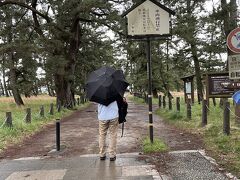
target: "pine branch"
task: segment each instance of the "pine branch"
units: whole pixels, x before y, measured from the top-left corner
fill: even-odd
[[[35,28],[34,28],[37,33],[41,36],[43,36],[43,31],[41,30],[39,21],[38,21],[36,12],[34,12],[32,11],[33,18],[34,20]],[[37,0],[32,0],[32,6],[35,10],[37,5]]]
[[[52,19],[48,16],[43,14],[34,8],[30,6],[27,4],[20,2],[16,0],[7,0],[3,1],[0,1],[0,7],[7,5],[14,5],[12,4],[27,8],[28,9],[37,14],[43,18],[49,23],[51,20]]]

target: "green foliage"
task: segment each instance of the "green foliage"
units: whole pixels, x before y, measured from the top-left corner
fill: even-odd
[[[149,137],[145,137],[147,138],[144,138],[143,143],[143,152],[146,153],[164,152],[166,152],[168,149],[167,145],[160,139],[154,138],[153,142],[152,144]]]
[[[97,1],[93,0],[83,1],[74,0],[70,1],[44,1],[38,2],[41,7],[41,13],[49,17],[48,18],[37,15],[38,24],[33,18],[31,13],[26,13],[26,8],[16,5],[7,5],[0,8],[1,13],[0,36],[1,41],[0,52],[0,56],[9,59],[9,52],[15,52],[15,63],[18,74],[16,86],[20,92],[26,94],[34,89],[38,86],[43,85],[53,89],[56,87],[54,76],[58,73],[74,87],[70,88],[78,93],[83,93],[84,85],[87,76],[90,72],[103,65],[109,65],[124,69],[128,80],[134,89],[141,92],[146,91],[147,83],[147,63],[145,50],[146,46],[144,42],[128,42],[124,36],[126,26],[125,19],[120,16],[122,12],[129,8],[132,3],[121,1]],[[205,0],[199,1],[187,0],[189,1],[163,1],[165,5],[177,12],[173,18],[173,35],[170,41],[163,40],[151,41],[151,49],[153,73],[153,89],[167,94],[169,90],[180,89],[181,82],[180,77],[186,74],[199,73],[207,71],[221,71],[225,65],[221,57],[221,53],[226,53],[225,36],[222,26],[224,19],[221,15],[230,14],[225,11],[231,12],[236,10],[227,4],[224,10],[216,3],[212,12],[210,12],[206,9]],[[39,68],[43,69],[41,80],[36,76],[36,70]],[[111,40],[106,33],[109,29],[116,35]],[[6,71],[10,69],[10,64],[6,61]],[[142,1],[134,0],[133,5]],[[76,71],[69,72],[72,67]],[[74,26],[79,19],[78,26]],[[200,67],[196,68],[199,62]]]

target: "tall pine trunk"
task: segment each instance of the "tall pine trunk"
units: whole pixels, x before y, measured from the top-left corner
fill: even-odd
[[[3,83],[3,87],[5,92],[5,96],[8,97],[9,97],[8,89],[6,81],[6,77],[5,66],[5,56],[3,56],[2,69],[2,73]]]
[[[195,24],[190,21],[189,23],[189,27],[192,27],[192,30],[193,31],[189,32],[189,39],[186,41],[189,43],[191,50],[193,60],[194,64],[195,73],[197,84],[198,102],[199,104],[203,97],[203,87],[201,79],[201,72],[199,60],[197,52],[196,42],[196,38],[194,34],[196,28],[197,28]],[[187,12],[190,18],[191,16],[192,18],[192,11],[191,0],[187,0]]]
[[[23,101],[20,94],[19,90],[17,86],[17,77],[15,63],[15,58],[13,50],[9,50],[11,51],[8,53],[9,59],[8,57],[9,68],[10,70],[9,75],[10,87],[12,91],[15,102],[18,106],[23,105],[24,105]],[[12,34],[13,36],[12,29],[12,25],[13,27],[11,15],[7,13],[6,15],[8,16],[8,24],[9,28],[8,37],[8,43],[11,44],[14,40]]]
[[[74,75],[76,63],[76,60],[79,47],[80,32],[79,22],[79,20],[76,16],[76,18],[73,22],[72,28],[71,32],[73,36],[70,36],[69,43],[66,56],[67,62],[65,66],[63,71],[58,71],[64,73],[59,73],[57,72],[54,77],[55,77],[55,82],[57,99],[57,103],[62,105],[63,106],[68,108],[72,108],[74,104]]]
[[[196,47],[195,45],[191,44],[191,49],[193,57],[195,72],[196,79],[197,85],[198,102],[199,104],[201,100],[202,102],[203,96],[203,87],[201,77],[201,73],[200,66],[197,54]]]
[[[14,57],[13,53],[10,53],[9,59],[10,63],[10,68],[9,77],[10,83],[10,87],[12,91],[13,95],[15,101],[18,106],[23,105],[24,105],[24,104],[19,91],[17,85],[17,80],[16,69],[14,65]]]

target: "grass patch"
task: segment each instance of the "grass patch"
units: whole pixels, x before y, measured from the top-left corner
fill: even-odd
[[[61,119],[66,116],[71,114],[75,110],[71,110],[63,108],[62,107],[61,112],[57,112],[55,105],[54,108],[54,115],[49,115],[50,105],[51,103],[55,103],[56,98],[47,96],[37,96],[39,97],[23,98],[25,106],[17,106],[14,102],[13,98],[0,98],[0,127],[4,123],[5,119],[6,112],[12,112],[12,119],[13,127],[11,128],[3,126],[0,129],[0,152],[8,146],[22,141],[24,137],[29,136],[40,130],[43,126],[58,119]],[[30,123],[25,123],[26,108],[31,108],[32,119]],[[40,117],[39,110],[40,112],[40,106],[44,106],[45,113],[44,117]],[[89,104],[87,102],[86,104],[75,107],[78,109],[83,108]]]
[[[138,104],[144,104],[145,102],[143,98],[139,98],[134,96],[129,96],[129,99],[134,102]]]
[[[153,143],[152,144],[149,137],[148,137],[144,139],[143,142],[143,152],[146,153],[164,152],[168,150],[168,148],[166,144],[160,139],[154,138]]]

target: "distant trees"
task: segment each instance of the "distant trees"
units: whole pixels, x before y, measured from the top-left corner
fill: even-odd
[[[236,12],[237,8],[236,0],[232,0],[228,2],[224,0],[215,4],[211,1],[206,0],[196,1],[191,0],[179,1],[171,0],[173,1],[164,1],[164,4],[175,11],[176,11],[176,16],[172,17],[173,21],[172,31],[173,33],[172,39],[168,41],[169,45],[169,50],[167,53],[167,41],[158,41],[158,43],[152,43],[153,67],[153,89],[163,92],[167,95],[169,95],[169,89],[179,89],[180,82],[179,81],[179,77],[191,74],[196,74],[197,89],[199,100],[200,102],[203,96],[202,74],[211,71],[221,71],[226,68],[226,64],[223,60],[223,54],[226,53],[226,35],[240,22]],[[130,60],[133,58],[138,67],[143,63],[145,63],[145,68],[141,73],[146,74],[146,60],[144,50],[144,48],[138,48],[137,52],[132,53],[132,48],[127,50]],[[146,77],[142,76],[142,80],[146,79]],[[146,81],[144,86],[147,86]],[[141,56],[135,57],[140,54]],[[141,43],[135,43],[140,45]],[[137,82],[140,83],[139,79]]]
[[[30,2],[23,2],[11,0],[0,1],[1,12],[3,12],[6,22],[2,25],[7,28],[23,26],[25,17],[28,21],[28,24],[20,29],[26,32],[19,32],[19,35],[28,36],[24,40],[34,42],[34,46],[29,48],[40,55],[39,59],[43,59],[39,63],[46,72],[46,76],[48,81],[46,84],[50,94],[54,94],[51,90],[54,85],[57,98],[57,102],[66,107],[72,107],[73,103],[74,92],[75,70],[78,59],[80,57],[79,53],[84,49],[93,47],[84,47],[88,44],[83,42],[85,36],[92,36],[96,38],[93,42],[97,42],[98,38],[102,39],[103,29],[98,27],[105,26],[115,29],[116,24],[114,18],[116,17],[117,11],[113,8],[113,4],[119,1],[109,1],[105,2],[101,1],[97,2],[91,1],[81,1],[77,0],[69,1],[43,1],[33,0]],[[11,82],[11,89],[14,95],[15,100],[18,105],[24,104],[21,100],[20,94],[17,82],[18,79],[16,69],[14,65],[14,60],[20,60],[22,57],[15,57],[17,51],[24,52],[19,46],[18,48],[8,52],[8,58],[12,59],[9,78]],[[8,37],[7,41],[8,45],[12,42],[13,38],[10,36],[18,32],[15,32],[9,31],[9,38],[5,33],[3,37]],[[8,19],[13,17],[13,13],[16,13],[16,7],[23,12],[18,12],[18,19]],[[8,8],[12,8],[12,11],[7,11]],[[101,48],[97,47],[95,53]],[[107,56],[97,57],[101,59]],[[16,24],[12,24],[12,22],[17,22]],[[95,32],[99,30],[99,34]],[[106,42],[102,40],[101,43]],[[35,59],[32,56],[31,59]]]
[[[56,96],[59,104],[71,108],[73,104],[75,94],[83,94],[87,74],[98,67],[109,64],[124,69],[128,80],[136,91],[144,92],[147,88],[147,66],[144,42],[127,42],[124,36],[125,20],[119,15],[132,4],[119,0],[97,1],[75,0],[68,1],[36,0],[27,1],[7,0],[1,0],[0,5],[0,70],[3,78],[2,85],[6,96],[11,91],[17,104],[22,105],[21,93],[28,97],[40,93],[41,87],[45,87],[50,96]],[[222,54],[227,52],[225,43],[227,34],[239,23],[236,0],[222,0],[217,5],[208,0],[195,1],[191,0],[181,1],[174,0],[168,1],[163,0],[160,2],[177,12],[172,21],[172,39],[167,42],[166,40],[152,42],[153,79],[153,93],[156,97],[158,91],[170,96],[170,90],[180,89],[181,82],[180,77],[190,74],[196,74],[199,102],[203,97],[203,88],[201,74],[207,71],[222,71],[226,66],[222,58]],[[110,29],[116,34],[112,40],[104,33]],[[211,12],[206,3],[212,4]],[[133,4],[141,1],[134,0]]]

